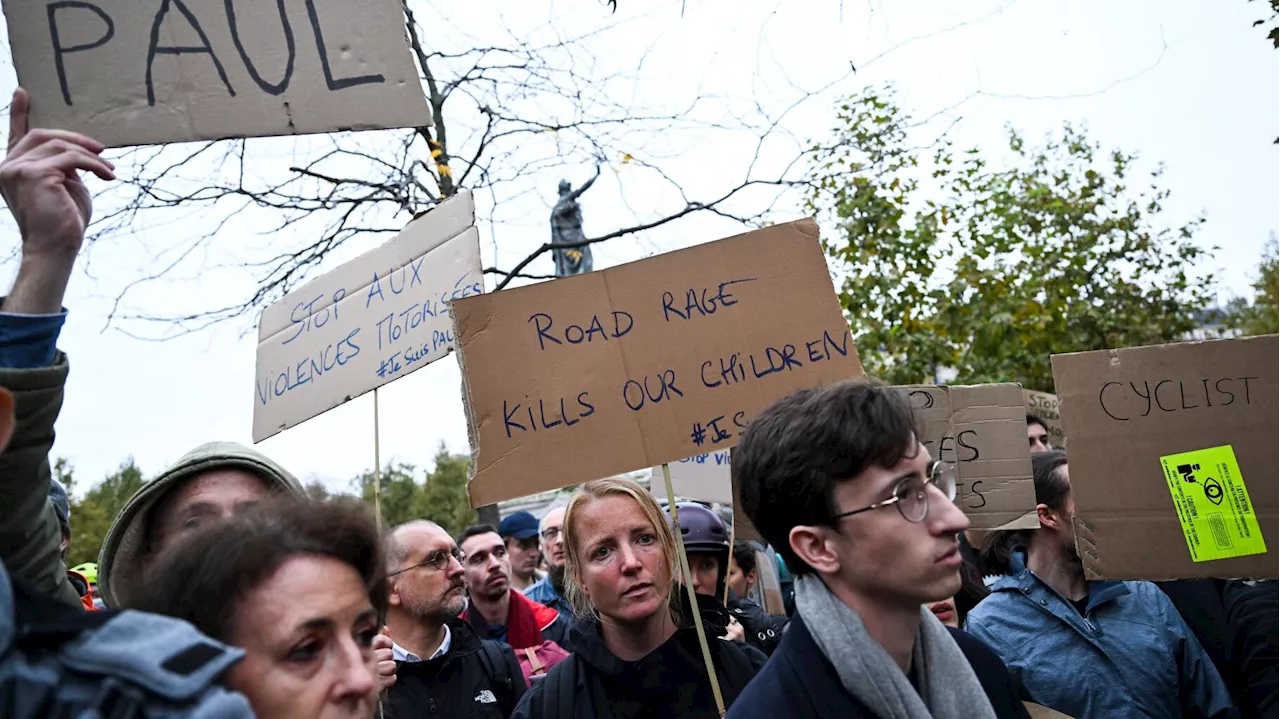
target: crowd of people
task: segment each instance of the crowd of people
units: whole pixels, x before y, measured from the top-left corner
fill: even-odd
[[[7,154],[0,166],[0,187],[21,233],[21,263],[0,318],[0,716],[205,717],[612,717],[877,717],[885,719],[1024,717],[1043,706],[1072,717],[1269,717],[1277,715],[1277,590],[1275,581],[1106,582],[1086,580],[1076,549],[1068,457],[1050,445],[1044,422],[1028,414],[1039,530],[976,534],[956,504],[956,468],[929,455],[904,396],[866,378],[797,392],[774,403],[749,423],[732,460],[738,501],[765,542],[732,542],[733,529],[712,507],[692,501],[663,506],[638,483],[621,476],[588,482],[540,518],[523,511],[453,536],[426,517],[380,531],[367,507],[355,500],[309,501],[293,474],[253,448],[219,441],[199,446],[137,492],[114,521],[96,565],[65,566],[74,518],[48,463],[70,361],[57,347],[65,293],[92,210],[80,172],[113,179],[99,143],[71,132],[28,128],[26,94],[14,94]],[[761,557],[780,559],[785,612],[761,602]]]

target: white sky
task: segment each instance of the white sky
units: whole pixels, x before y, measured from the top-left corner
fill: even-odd
[[[1266,5],[1242,0],[1040,1],[1005,2],[785,0],[768,2],[707,0],[671,1],[623,0],[616,19],[594,0],[463,0],[432,2],[431,8],[480,42],[502,41],[502,25],[520,37],[551,19],[567,35],[623,19],[625,24],[591,42],[599,73],[625,69],[631,79],[617,98],[642,113],[686,105],[698,95],[730,98],[710,106],[732,113],[751,97],[773,112],[846,74],[852,61],[858,74],[788,113],[782,127],[797,141],[822,137],[833,122],[833,100],[869,84],[895,81],[900,103],[920,119],[946,109],[940,123],[960,120],[950,133],[960,147],[979,144],[997,156],[1008,123],[1036,141],[1066,121],[1086,124],[1092,140],[1140,153],[1144,169],[1164,162],[1169,225],[1205,212],[1209,220],[1198,241],[1222,248],[1201,269],[1217,278],[1222,296],[1246,294],[1264,242],[1277,227],[1280,180],[1274,139],[1280,119],[1280,56],[1251,25]],[[76,273],[67,299],[71,313],[59,346],[71,355],[72,371],[53,454],[71,459],[82,485],[99,480],[130,454],[152,475],[201,442],[219,438],[249,442],[255,359],[253,319],[166,342],[147,342],[105,326],[111,299],[182,225],[93,248],[91,274]],[[381,391],[382,457],[427,466],[442,440],[454,451],[467,451],[457,364],[451,357],[408,376]],[[372,399],[367,395],[263,443],[260,447],[304,479],[318,478],[337,490],[373,463]],[[636,157],[648,157],[681,182],[692,199],[705,199],[736,183],[753,147],[746,137],[713,134],[634,139]],[[499,208],[481,207],[501,221],[482,227],[483,258],[506,269],[547,238],[547,212],[562,174],[580,182],[590,175],[590,159],[569,147],[565,168],[551,168],[526,179],[529,192]],[[616,163],[582,200],[588,235],[597,235],[679,205],[676,197]],[[193,270],[179,281],[151,285],[131,297],[135,310],[214,306],[238,300],[246,287],[244,274]],[[595,247],[597,268],[735,233],[738,227],[720,218],[701,218]],[[281,238],[252,236],[268,223],[249,212],[218,235],[207,256],[214,264]],[[765,149],[763,163],[786,162],[795,145],[782,142]],[[350,243],[330,266],[384,240],[385,236]],[[0,229],[7,255],[18,243],[11,221]],[[800,216],[797,203],[779,204],[779,220]],[[15,81],[6,66],[0,90],[8,94]],[[549,254],[528,271],[550,273]],[[125,323],[135,334],[152,329]]]

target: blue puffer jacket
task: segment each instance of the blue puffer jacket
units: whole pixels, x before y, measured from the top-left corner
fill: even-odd
[[[1002,576],[990,588],[993,593],[968,614],[965,630],[992,646],[1036,702],[1080,719],[1131,717],[1174,719],[1181,717],[1239,717],[1229,694],[1214,665],[1166,595],[1150,582],[1091,581],[1085,615],[1028,569],[1024,552],[1013,552],[1010,575]]]

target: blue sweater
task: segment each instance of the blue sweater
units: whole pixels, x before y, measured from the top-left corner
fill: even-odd
[[[1181,717],[1235,717],[1239,716],[1216,668],[1166,595],[1150,582],[1088,582],[1089,595],[1084,615],[1025,566],[1025,554],[1015,551],[1010,574],[999,578],[990,588],[993,593],[968,614],[965,630],[994,648],[1034,701],[1079,719],[1130,717],[1174,719]]]

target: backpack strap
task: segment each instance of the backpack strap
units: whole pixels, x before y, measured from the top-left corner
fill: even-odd
[[[577,715],[575,703],[577,691],[578,669],[578,655],[571,655],[564,660],[555,665],[541,682],[541,691],[538,715],[541,719],[571,719]]]
[[[540,674],[545,673],[546,668],[533,647],[527,647],[522,650],[529,662],[530,666],[530,673],[532,677]]]
[[[480,656],[485,672],[492,682],[504,691],[508,697],[512,696],[514,688],[508,665],[499,644],[490,640],[481,640]]]

